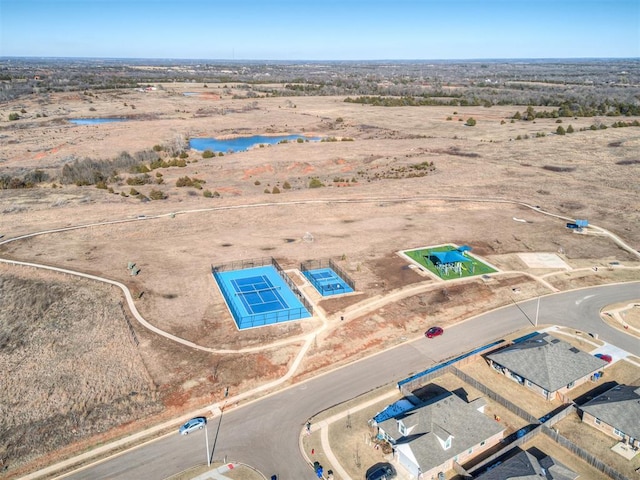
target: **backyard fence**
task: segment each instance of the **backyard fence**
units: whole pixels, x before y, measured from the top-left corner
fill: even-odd
[[[518,437],[505,448],[486,458],[477,464],[467,469],[467,472],[475,477],[482,473],[486,468],[490,466],[500,457],[506,456],[516,448],[520,447],[528,442],[541,433],[541,425],[537,425],[537,426],[525,434]]]
[[[565,405],[554,413],[538,419],[467,374],[457,368],[452,364],[461,359],[454,359],[408,378],[398,383],[399,388],[404,396],[408,398],[414,397],[414,391],[447,373],[452,373],[463,381],[482,393],[495,402],[506,408],[521,418],[529,422],[528,426],[504,439],[509,446],[507,450],[502,449],[469,469],[468,472],[475,475],[479,473],[513,448],[522,446],[541,433],[547,436],[556,443],[570,451],[596,469],[615,480],[630,480],[630,479],[604,463],[590,453],[575,444],[550,427],[577,410],[573,403]],[[474,354],[464,356],[465,360],[481,353],[475,351]],[[500,348],[498,344],[491,344],[490,349]]]
[[[588,452],[561,435],[555,430],[543,425],[542,428],[542,432],[560,445],[579,457],[590,465],[614,480],[630,480],[630,479],[599,460],[593,455]]]
[[[477,380],[458,369],[452,366],[450,371],[459,378],[487,396],[487,397],[503,406],[521,418],[532,424],[539,424],[540,422],[538,419],[513,403],[492,390]]]

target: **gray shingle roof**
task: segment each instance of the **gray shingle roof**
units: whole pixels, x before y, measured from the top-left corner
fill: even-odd
[[[547,456],[543,457],[539,462],[536,457],[525,451],[521,451],[515,455],[496,467],[479,475],[474,479],[479,480],[539,480],[543,479],[550,480],[573,480],[579,476],[567,467],[558,462],[554,458]]]
[[[640,386],[618,385],[595,398],[585,404],[580,408],[611,426],[625,433],[629,436],[635,438],[640,438]]]
[[[489,359],[550,392],[554,392],[571,383],[595,372],[607,365],[607,362],[585,352],[577,349],[568,343],[544,333],[542,333],[524,341],[510,346],[498,352],[487,355]]]
[[[504,427],[477,410],[485,403],[476,401],[468,403],[449,391],[448,393],[428,405],[420,406],[393,419],[386,420],[379,425],[386,433],[393,437],[397,445],[408,444],[420,467],[425,472],[436,467],[496,434],[504,431]],[[400,419],[407,428],[413,427],[406,436],[402,436],[398,430],[396,419]],[[438,437],[445,442],[451,434],[451,447],[445,451]]]

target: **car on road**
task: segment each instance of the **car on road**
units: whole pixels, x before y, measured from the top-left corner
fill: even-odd
[[[396,470],[391,464],[387,463],[383,463],[375,465],[368,470],[366,476],[366,480],[391,480],[396,478],[397,474]]]
[[[612,361],[612,356],[607,354],[606,354],[599,353],[594,355],[595,357],[607,362],[607,363],[611,363]]]
[[[182,435],[186,435],[194,431],[199,429],[203,429],[207,422],[205,417],[195,417],[186,422],[185,424],[180,427],[179,432]]]
[[[430,328],[425,332],[425,336],[428,338],[433,338],[439,336],[443,334],[443,329],[440,327],[435,326]]]

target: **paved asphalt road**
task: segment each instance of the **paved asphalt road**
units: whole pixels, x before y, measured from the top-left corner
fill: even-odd
[[[535,323],[537,300],[531,300],[480,316],[446,330],[444,336],[431,340],[421,338],[285,390],[224,414],[210,421],[208,428],[210,447],[214,449],[214,458],[244,462],[257,468],[268,477],[277,473],[279,480],[296,480],[316,478],[298,451],[298,435],[307,419],[321,411],[385,384],[396,381],[423,370],[441,360],[465,352],[499,338],[518,329]],[[197,432],[186,437],[179,436],[177,432],[69,476],[73,479],[163,479],[206,460],[205,436],[203,432]],[[540,300],[539,323],[564,325],[598,335],[602,339],[640,357],[640,341],[603,323],[597,313],[606,305],[640,298],[640,282],[626,284],[598,287],[544,297]]]

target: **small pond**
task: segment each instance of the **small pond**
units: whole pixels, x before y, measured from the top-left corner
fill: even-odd
[[[190,148],[200,151],[209,150],[216,152],[221,152],[225,153],[246,151],[253,147],[260,145],[274,145],[283,142],[298,142],[298,139],[302,139],[302,141],[320,141],[321,137],[308,137],[301,135],[271,136],[265,136],[257,135],[256,136],[229,138],[231,139],[201,138],[192,138],[189,142]]]

